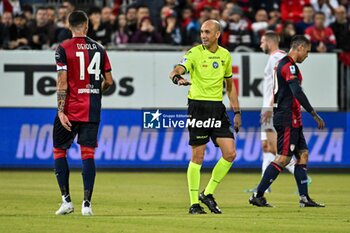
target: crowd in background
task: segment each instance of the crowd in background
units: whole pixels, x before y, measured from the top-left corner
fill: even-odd
[[[258,0],[254,1],[242,0],[114,0],[113,4],[102,7],[92,6],[86,9],[89,19],[89,27],[88,36],[106,46],[134,43],[141,44],[150,44],[154,43],[189,46],[200,43],[200,26],[206,19],[215,19],[219,21],[223,30],[220,39],[220,44],[231,51],[247,48],[258,51],[261,36],[268,30],[273,30],[279,33],[281,38],[280,45],[282,49],[288,49],[292,37],[296,34],[304,34],[312,41],[312,52],[350,51],[350,0]],[[0,0],[0,49],[55,49],[58,44],[71,37],[67,20],[69,13],[80,7],[72,1],[62,1],[60,5],[50,6],[37,6],[20,4],[20,1]]]

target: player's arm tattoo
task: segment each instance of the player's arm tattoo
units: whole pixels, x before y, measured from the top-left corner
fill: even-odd
[[[58,71],[57,91],[57,102],[58,112],[64,112],[64,108],[67,94],[67,72],[65,71]]]
[[[67,90],[57,90],[57,98],[58,110],[59,112],[63,112],[64,110],[65,103],[67,92]]]

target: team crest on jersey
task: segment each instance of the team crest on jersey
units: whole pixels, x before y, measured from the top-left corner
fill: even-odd
[[[213,68],[216,69],[220,66],[219,65],[218,62],[214,61],[212,65]]]
[[[296,74],[296,69],[294,65],[290,65],[292,66],[289,66],[290,71],[292,74]]]
[[[290,145],[290,150],[293,151],[294,151],[295,147],[295,145],[293,144]]]

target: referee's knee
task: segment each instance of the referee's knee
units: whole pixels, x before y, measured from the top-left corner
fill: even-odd
[[[228,161],[229,162],[233,162],[235,160],[236,156],[236,150],[231,150],[233,151],[230,151],[224,154],[226,155],[223,155],[224,159]]]

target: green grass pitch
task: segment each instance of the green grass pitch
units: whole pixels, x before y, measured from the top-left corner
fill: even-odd
[[[82,199],[82,181],[80,172],[72,172],[70,181],[72,199],[75,206],[75,212],[66,216],[55,216],[54,213],[59,206],[60,197],[54,173],[48,171],[36,172],[0,171],[0,232],[4,233],[19,232],[47,232],[54,233],[70,232],[74,233],[81,232],[150,232],[154,233],[183,232],[284,232],[301,232],[305,233],[314,232],[350,232],[350,174],[311,174],[313,182],[310,188],[310,194],[316,201],[325,202],[327,208],[299,208],[294,177],[286,173],[280,175],[272,187],[272,193],[267,195],[268,200],[276,208],[259,208],[248,205],[249,194],[242,190],[253,187],[260,179],[260,174],[256,173],[249,174],[235,172],[234,168],[220,185],[215,195],[217,201],[223,212],[222,216],[211,214],[194,216],[187,214],[189,202],[185,172],[176,173],[98,172],[93,199],[93,210],[95,215],[91,217],[83,217],[80,212]],[[205,185],[210,177],[210,173],[202,173],[201,188]]]

